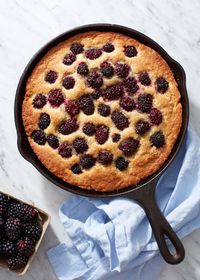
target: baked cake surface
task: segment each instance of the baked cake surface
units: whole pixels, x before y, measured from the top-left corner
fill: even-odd
[[[168,65],[157,52],[133,39],[121,34],[109,32],[88,32],[73,37],[52,48],[41,60],[34,69],[26,84],[26,92],[23,104],[22,115],[25,129],[32,148],[40,160],[51,172],[65,181],[83,188],[101,191],[110,191],[137,184],[142,179],[156,172],[164,163],[168,157],[178,136],[182,121],[182,108],[177,84]]]

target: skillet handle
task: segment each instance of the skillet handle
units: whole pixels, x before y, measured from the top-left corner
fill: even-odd
[[[138,202],[142,206],[145,211],[150,223],[161,254],[167,263],[172,264],[178,264],[184,259],[185,255],[185,251],[183,246],[180,240],[164,216],[161,212],[156,202],[155,195],[156,183],[155,182],[146,186],[131,193],[128,197],[132,198]],[[173,253],[170,253],[169,246],[165,237],[167,237],[173,245],[174,247]]]

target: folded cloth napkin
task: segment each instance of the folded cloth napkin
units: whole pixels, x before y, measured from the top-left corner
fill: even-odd
[[[66,231],[71,239],[71,243],[61,244],[49,250],[47,254],[51,264],[57,276],[61,280],[106,280],[127,280],[131,279],[138,280],[156,280],[164,264],[153,235],[151,228],[143,210],[138,204],[131,200],[123,198],[103,199],[93,199],[74,195],[64,202],[60,209],[60,218]],[[193,130],[189,127],[186,144],[182,148],[175,160],[160,179],[157,186],[157,200],[160,207],[169,222],[180,238],[182,238],[190,233],[195,229],[200,228],[200,140]]]

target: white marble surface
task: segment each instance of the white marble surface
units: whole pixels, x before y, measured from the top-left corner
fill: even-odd
[[[33,203],[50,213],[52,217],[51,224],[39,251],[28,273],[23,280],[56,280],[45,255],[45,250],[66,237],[63,230],[58,217],[58,209],[60,204],[69,194],[53,186],[43,177],[27,162],[20,155],[16,146],[16,136],[13,113],[13,107],[16,87],[20,76],[25,66],[31,57],[42,45],[55,36],[75,26],[89,23],[102,22],[117,23],[137,29],[153,38],[165,48],[169,54],[182,64],[186,71],[187,77],[187,85],[190,98],[191,112],[191,121],[200,135],[200,128],[199,120],[200,102],[199,94],[200,82],[200,20],[199,16],[200,10],[200,0],[170,0],[166,1],[156,0],[77,0],[73,1],[55,0],[34,0],[30,1],[20,0],[0,0],[0,131],[0,189]],[[183,263],[174,267],[167,265],[160,276],[159,280],[196,280],[200,279],[200,263],[199,259],[200,247],[200,229],[183,240],[186,250],[186,257]],[[15,280],[20,279],[14,274],[0,269],[0,280]]]

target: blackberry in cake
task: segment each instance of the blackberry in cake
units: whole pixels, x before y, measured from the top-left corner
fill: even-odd
[[[70,184],[99,191],[110,191],[134,185],[155,172],[162,166],[168,157],[175,143],[179,133],[182,121],[182,107],[180,101],[180,94],[172,72],[166,62],[156,51],[125,35],[109,32],[90,32],[77,35],[64,41],[50,50],[35,67],[27,82],[22,114],[25,129],[31,146],[41,162],[54,174]],[[35,230],[31,225],[27,235],[31,237]],[[31,209],[24,209],[27,216],[34,215]],[[2,201],[1,212],[6,208],[6,201]]]

